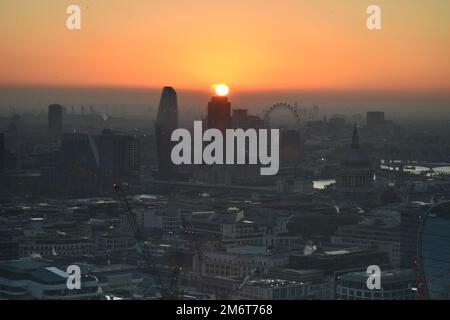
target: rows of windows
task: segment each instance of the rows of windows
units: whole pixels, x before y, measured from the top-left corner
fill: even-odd
[[[21,245],[21,248],[25,250],[35,249],[36,250],[52,250],[53,248],[62,250],[79,249],[77,248],[85,249],[90,247],[90,245],[84,244],[77,244],[75,245]]]
[[[373,182],[373,178],[369,176],[342,176],[338,177],[338,183],[340,186],[347,187],[365,187],[369,186],[374,183]]]
[[[60,289],[52,289],[44,290],[44,292],[45,296],[50,297],[67,296],[80,295],[96,293],[98,292],[98,286],[89,286],[87,287],[82,287],[82,288],[78,290]]]
[[[390,300],[416,300],[417,296],[416,292],[410,289],[405,289],[392,291],[384,290],[360,290],[352,288],[348,288],[340,286],[338,286],[336,294],[336,298],[339,300],[375,300],[379,299]]]

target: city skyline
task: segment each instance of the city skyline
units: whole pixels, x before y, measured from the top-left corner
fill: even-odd
[[[0,224],[0,300],[142,300],[155,314],[208,317],[215,315],[275,316],[287,309],[276,301],[291,301],[293,309],[312,300],[450,300],[450,58],[450,2],[446,0],[345,0],[222,1],[182,0],[77,0],[5,1],[0,2]],[[158,304],[158,300],[174,300],[169,304]]]

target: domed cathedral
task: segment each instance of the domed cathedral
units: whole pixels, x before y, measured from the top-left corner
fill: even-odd
[[[344,151],[336,177],[336,191],[354,196],[360,198],[358,195],[363,194],[375,192],[374,174],[375,176],[374,162],[364,150],[360,146],[357,126],[355,125],[353,133],[351,148]]]

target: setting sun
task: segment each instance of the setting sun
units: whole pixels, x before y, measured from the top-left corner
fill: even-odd
[[[227,96],[229,92],[229,88],[228,86],[223,84],[218,84],[220,85],[215,85],[213,86],[215,94],[218,96]]]

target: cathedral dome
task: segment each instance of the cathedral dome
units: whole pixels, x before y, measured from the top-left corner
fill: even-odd
[[[358,132],[355,124],[355,128],[353,134],[352,143],[350,149],[345,150],[341,157],[341,164],[336,177],[336,189],[339,191],[355,193],[362,192],[370,192],[373,190],[374,182],[374,172],[373,163],[370,157],[364,150],[360,148]]]
[[[363,150],[359,149],[349,149],[351,150],[346,150],[346,151],[341,160],[341,165],[345,167],[366,167],[371,165],[371,160],[367,153]]]
[[[352,144],[350,149],[345,150],[341,158],[341,165],[344,167],[353,167],[357,168],[366,167],[370,167],[372,163],[371,159],[365,150],[360,148],[358,132],[357,132],[356,125],[353,133]]]

